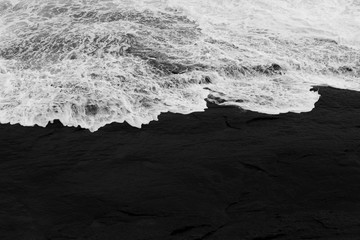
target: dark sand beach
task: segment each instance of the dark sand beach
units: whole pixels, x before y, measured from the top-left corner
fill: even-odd
[[[271,116],[238,109],[211,105],[205,112],[186,115],[167,113],[161,115],[158,121],[137,129],[125,124],[111,124],[94,133],[81,129],[64,127],[56,122],[47,128],[12,125],[0,125],[0,240],[65,240],[69,239],[114,240],[173,240],[217,239],[222,240],[250,239],[255,240],[286,239],[360,239],[360,92],[321,87],[319,91],[322,96],[312,112],[299,114],[291,113]]]

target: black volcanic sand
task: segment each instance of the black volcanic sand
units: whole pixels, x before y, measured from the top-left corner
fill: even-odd
[[[257,240],[282,239],[360,239],[360,93],[330,88],[320,88],[321,98],[312,112],[300,114],[291,113],[274,116],[242,111],[232,107],[211,106],[203,113],[184,115],[167,113],[160,116],[160,120],[140,129],[133,128],[125,124],[111,124],[94,133],[85,130],[63,127],[58,122],[46,128],[0,125],[1,156],[0,167],[0,240],[66,240],[70,239],[127,240],[173,240],[217,239],[222,240],[252,239]]]

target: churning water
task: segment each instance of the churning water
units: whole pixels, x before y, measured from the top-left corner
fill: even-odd
[[[0,122],[29,126],[36,125],[45,126],[57,118],[66,126],[80,126],[94,131],[111,122],[126,122],[137,127],[157,119],[158,115],[167,111],[186,114],[196,111],[203,111],[206,107],[206,100],[222,105],[233,105],[244,109],[270,114],[289,112],[299,113],[312,110],[320,95],[310,90],[312,85],[324,85],[360,91],[360,0],[354,0],[191,0],[51,0],[0,0]]]

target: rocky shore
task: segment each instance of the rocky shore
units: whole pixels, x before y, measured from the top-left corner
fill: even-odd
[[[222,107],[210,104],[205,112],[184,115],[168,113],[161,115],[158,121],[137,129],[125,124],[111,124],[94,133],[82,129],[64,127],[58,122],[45,128],[14,125],[0,125],[0,240],[64,240],[68,239],[131,240],[149,239],[158,240],[178,240],[213,239],[226,240],[249,239],[255,240],[284,239],[357,239],[360,234],[360,93],[351,91],[320,87],[319,92],[322,96],[312,112],[299,114],[266,115],[229,107]]]

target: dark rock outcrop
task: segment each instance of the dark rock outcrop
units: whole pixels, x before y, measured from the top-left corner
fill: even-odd
[[[0,125],[0,238],[4,240],[45,239],[158,239],[205,239],[209,240],[256,239],[356,239],[360,233],[360,160],[360,130],[358,120],[360,116],[360,93],[329,88],[319,88],[321,98],[312,112],[300,114],[289,113],[276,116],[270,121],[267,115],[209,104],[209,109],[202,113],[183,115],[169,113],[160,115],[160,120],[137,129],[125,124],[111,124],[94,133],[76,128],[67,128],[56,122],[45,128],[14,125]]]

